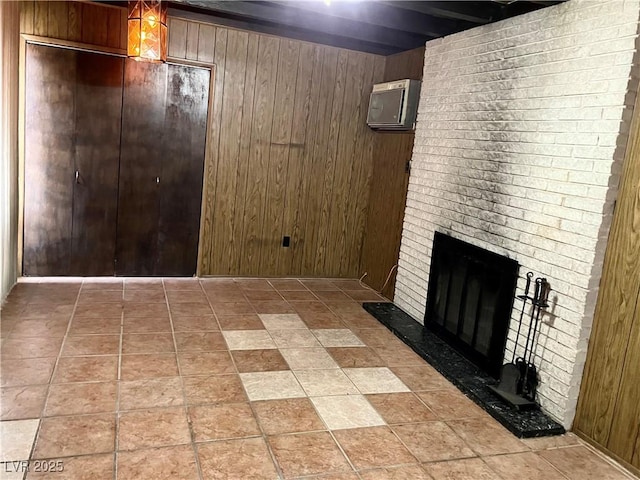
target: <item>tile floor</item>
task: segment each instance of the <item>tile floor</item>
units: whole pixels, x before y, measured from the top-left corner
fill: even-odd
[[[605,480],[632,478],[572,435],[522,441],[512,436],[362,309],[359,302],[381,300],[376,293],[361,286],[357,280],[227,279],[109,279],[79,281],[18,283],[1,312],[1,478],[102,479],[247,479],[274,478],[480,480],[484,479]]]

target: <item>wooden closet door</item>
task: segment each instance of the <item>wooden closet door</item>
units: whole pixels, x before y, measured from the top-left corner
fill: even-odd
[[[114,275],[118,186],[118,171],[119,165],[124,58],[84,52],[77,52],[77,58],[75,123],[76,127],[75,158],[76,180],[74,186],[74,203],[72,240],[71,275]]]
[[[70,266],[74,173],[75,106],[76,102],[75,89],[76,51],[28,44],[26,48],[25,143],[24,241],[23,256],[23,274],[36,276],[57,275],[68,275]]]
[[[161,161],[163,143],[167,65],[130,60],[126,60],[125,65],[122,117],[122,132],[120,162],[119,195],[116,250],[116,271],[117,275],[141,276],[158,275],[158,220]]]
[[[176,65],[168,65],[168,70],[165,119],[163,135],[162,168],[160,187],[161,193],[159,215],[158,248],[159,255],[158,272],[163,275],[188,276],[194,275],[196,270],[201,204],[209,91],[210,70]]]

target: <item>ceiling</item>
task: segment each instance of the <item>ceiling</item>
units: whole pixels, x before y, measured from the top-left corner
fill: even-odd
[[[328,0],[250,1],[171,0],[169,4],[169,15],[212,21],[225,25],[378,54],[387,55],[419,47],[430,40],[546,7],[561,2],[534,0],[441,1]]]

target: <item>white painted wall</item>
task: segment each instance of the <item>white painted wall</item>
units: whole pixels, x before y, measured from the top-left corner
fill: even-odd
[[[536,362],[540,367],[539,399],[544,410],[569,428],[574,416],[603,261],[637,85],[635,61],[640,5],[638,0],[572,0],[565,3],[426,43],[424,72],[395,295],[396,303],[420,322],[424,317],[433,233],[437,230],[517,260],[521,265],[518,289],[522,289],[528,269],[548,278],[553,289],[551,315],[545,317]],[[513,322],[505,356],[510,360],[515,334]],[[515,301],[513,321],[518,318],[520,303]]]
[[[1,279],[0,302],[4,301],[11,288],[15,284],[17,276],[17,196],[18,176],[17,172],[18,156],[17,144],[18,106],[18,84],[19,20],[20,2],[1,1],[0,6],[0,169],[0,271]]]

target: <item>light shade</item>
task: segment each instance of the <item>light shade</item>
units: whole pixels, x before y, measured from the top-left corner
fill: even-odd
[[[129,7],[128,20],[128,56],[138,60],[161,62],[167,61],[167,3],[160,0],[137,0],[128,2]]]

